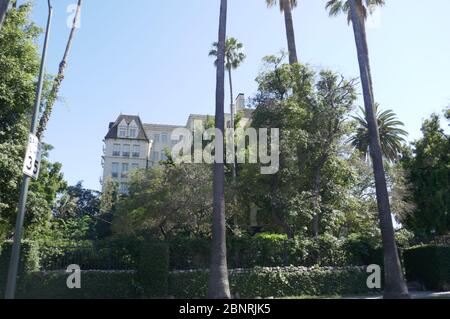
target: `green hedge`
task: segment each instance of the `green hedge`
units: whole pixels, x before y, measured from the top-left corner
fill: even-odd
[[[142,289],[143,295],[150,298],[157,297],[163,297],[167,296],[168,288],[169,262],[169,250],[167,244],[159,243],[143,243],[141,249],[140,259],[137,267],[138,279]]]
[[[81,289],[71,289],[67,288],[66,281],[69,275],[64,272],[53,272],[45,273],[41,272],[29,274],[26,279],[25,284],[21,286],[17,293],[17,298],[30,299],[130,299],[141,298],[142,294],[136,273],[132,272],[100,271],[81,271]]]
[[[425,245],[413,247],[404,251],[403,255],[407,279],[411,281],[418,281],[424,284],[427,289],[438,290],[450,290],[450,247],[446,246]]]
[[[132,251],[135,271],[115,271],[89,270],[82,267],[88,265],[95,266],[94,261],[99,259],[93,255],[93,259],[86,259],[87,254],[79,260],[87,263],[81,265],[81,289],[71,289],[67,288],[66,280],[70,274],[66,274],[64,270],[60,271],[50,271],[44,272],[40,271],[39,256],[46,255],[47,261],[54,264],[58,258],[64,257],[64,269],[71,264],[73,251],[69,251],[69,257],[65,256],[63,247],[58,251],[51,253],[48,245],[45,252],[41,254],[36,243],[29,241],[24,241],[21,247],[21,254],[19,268],[19,275],[16,292],[17,298],[98,299],[125,298],[150,298],[167,296],[168,284],[168,245],[161,243],[136,242],[130,247],[119,246],[110,248],[117,252],[123,250],[121,256],[129,255]],[[3,297],[6,284],[6,280],[12,243],[7,242],[2,245],[0,257],[0,297]],[[96,246],[99,250],[99,256],[105,256],[100,246]],[[80,252],[84,252],[86,245],[80,247]],[[60,253],[60,257],[52,259],[48,256],[56,257]]]
[[[327,235],[320,236],[316,239],[301,238],[287,239],[286,235],[274,234],[260,234],[253,237],[237,237],[227,236],[228,265],[229,269],[242,268],[288,266],[292,265],[309,267],[316,266],[331,266],[336,267],[350,265],[362,266],[372,264],[383,264],[382,253],[378,240],[374,238],[361,236],[350,236],[346,241]],[[209,267],[210,239],[177,238],[170,241],[170,270],[204,269]]]
[[[25,284],[25,279],[27,274],[33,272],[38,271],[40,263],[39,256],[39,247],[35,242],[24,240],[21,244],[20,256],[19,263],[17,283],[18,288]],[[3,298],[6,287],[6,283],[12,249],[13,244],[12,241],[5,241],[0,247],[0,298]]]
[[[374,292],[367,287],[366,282],[368,275],[363,267],[330,268],[332,267],[318,268],[290,267],[278,267],[276,268],[255,268],[251,270],[238,270],[230,271],[229,277],[231,290],[233,294],[239,293],[241,298],[269,297],[282,297],[304,295],[314,296],[325,295],[343,295],[360,294]],[[208,271],[179,271],[173,272],[169,275],[169,295],[179,298],[203,298],[207,295],[208,279]]]

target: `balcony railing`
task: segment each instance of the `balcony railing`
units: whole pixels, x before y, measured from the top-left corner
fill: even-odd
[[[140,153],[136,152],[133,152],[132,156],[135,158],[139,158],[140,157]]]
[[[113,151],[113,156],[120,156],[120,151]]]
[[[128,152],[123,152],[122,155],[122,157],[130,157],[130,153]]]

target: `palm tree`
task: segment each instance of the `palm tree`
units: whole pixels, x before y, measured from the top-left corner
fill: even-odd
[[[296,7],[298,3],[297,0],[266,0],[267,6],[271,7],[279,3],[280,9],[284,13],[285,19],[286,33],[288,45],[289,57],[289,63],[292,64],[298,63],[297,53],[296,48],[295,35],[293,21],[292,13],[292,9]]]
[[[49,96],[47,100],[46,107],[40,119],[38,128],[37,133],[37,137],[40,139],[45,131],[53,109],[54,105],[56,101],[61,84],[64,78],[65,70],[67,66],[67,62],[69,54],[71,50],[74,37],[77,29],[82,5],[84,0],[78,0],[77,9],[73,21],[71,30],[63,57],[60,63],[58,73],[54,80]]]
[[[409,134],[406,131],[400,128],[404,123],[398,120],[395,113],[391,110],[381,111],[376,111],[382,151],[385,158],[389,161],[393,162],[397,160],[402,149],[402,143],[406,143],[405,137]],[[354,116],[353,118],[357,124],[357,128],[355,134],[348,141],[368,159],[370,158],[369,133],[366,113],[364,109],[360,108],[362,115]],[[375,110],[378,110],[378,105],[375,103]]]
[[[224,162],[216,160],[214,164],[213,203],[212,242],[211,252],[210,273],[208,288],[208,297],[214,299],[230,299],[230,291],[228,277],[226,239],[225,210],[224,181]],[[225,67],[226,30],[227,18],[227,0],[221,0],[219,24],[216,79],[216,106],[215,127],[222,132],[224,132],[224,111]]]
[[[0,0],[0,30],[1,30],[9,6],[10,0]]]
[[[228,72],[229,77],[230,97],[230,104],[231,124],[233,129],[233,133],[229,142],[234,145],[235,116],[234,99],[233,88],[232,75],[232,71],[238,68],[247,57],[243,51],[243,44],[236,39],[232,37],[226,39],[225,54],[225,66]],[[237,172],[237,168],[235,152],[235,148],[233,147],[232,155],[233,157],[232,169],[233,183],[236,183]],[[214,42],[212,46],[214,47],[209,51],[209,56],[217,57],[214,63],[216,67],[218,62],[217,58],[218,54],[218,43]]]
[[[368,128],[369,136],[369,143],[374,173],[378,207],[384,255],[384,271],[385,281],[384,298],[409,298],[409,295],[402,271],[397,247],[394,235],[394,229],[393,225],[383,160],[383,155],[378,125],[375,113],[375,103],[369,57],[369,53],[365,25],[368,14],[377,6],[384,6],[385,0],[329,0],[326,6],[332,16],[339,14],[341,12],[347,13],[349,23],[352,22],[358,58]]]

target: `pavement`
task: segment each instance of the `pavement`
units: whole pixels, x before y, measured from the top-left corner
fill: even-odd
[[[441,292],[421,291],[414,291],[410,292],[412,299],[450,299],[450,291],[446,292]],[[383,299],[382,295],[374,295],[370,296],[360,296],[344,297],[341,299]]]

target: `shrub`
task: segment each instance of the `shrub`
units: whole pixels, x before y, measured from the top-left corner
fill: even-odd
[[[26,275],[29,273],[39,270],[39,260],[38,245],[32,241],[24,240],[21,244],[19,264],[18,272],[17,287],[19,287],[25,283]],[[3,296],[6,286],[7,277],[9,266],[13,243],[10,241],[6,241],[1,245],[0,258],[0,297]]]
[[[145,297],[163,297],[167,296],[168,286],[169,253],[168,245],[163,243],[150,243],[144,242],[141,247],[141,252],[139,261],[137,267],[137,271],[139,283],[142,288]]]
[[[40,272],[27,275],[26,283],[17,291],[17,297],[24,299],[119,299],[128,299],[141,298],[142,296],[137,279],[136,273],[131,271],[127,272],[113,271],[81,271],[81,289],[68,289],[66,282],[69,275],[64,272],[59,271],[57,272]]]
[[[347,264],[361,266],[374,264],[383,265],[383,253],[380,244],[379,240],[375,237],[371,236],[367,236],[359,234],[351,234],[345,241],[343,245],[343,251],[346,256],[346,260]]]
[[[228,236],[227,244],[228,258],[228,268],[252,268],[257,266],[264,267],[287,266],[291,265],[308,267],[316,265],[323,266],[341,266],[346,264],[345,254],[343,250],[343,241],[331,236],[326,235],[320,236],[316,239],[299,239],[301,238],[288,239],[286,235],[276,234],[269,234],[263,233],[253,237],[245,236],[238,237],[232,236]],[[169,242],[170,248],[170,270],[204,269],[209,267],[210,243],[209,239],[176,238]]]
[[[366,293],[370,292],[366,285],[367,275],[363,267],[331,268],[332,267],[319,268],[291,267],[261,268],[257,268],[247,270],[231,270],[229,277],[232,293],[238,293],[243,298],[268,297],[281,297],[303,295],[309,295],[313,296],[324,295],[340,295]],[[197,271],[180,271],[172,272],[169,276],[169,294],[177,298],[203,298],[207,295],[208,279],[208,271],[199,270]]]
[[[424,284],[427,289],[446,290],[450,289],[450,247],[446,246],[426,245],[418,246],[405,250],[403,253],[407,279],[413,281],[418,281]]]

